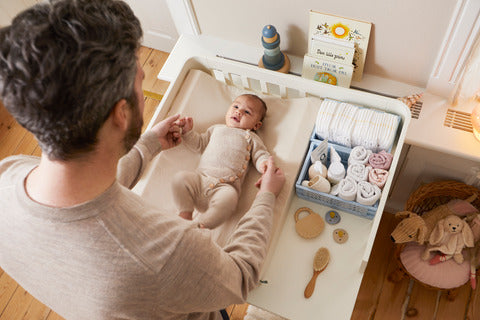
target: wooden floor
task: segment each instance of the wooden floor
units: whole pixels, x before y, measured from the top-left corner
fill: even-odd
[[[472,291],[469,286],[463,286],[454,302],[446,300],[445,294],[440,295],[436,292],[411,283],[406,279],[397,283],[390,282],[387,278],[389,273],[394,270],[396,266],[393,257],[393,246],[389,238],[391,232],[397,222],[391,214],[384,214],[377,235],[370,260],[364,276],[351,319],[358,320],[376,319],[374,320],[421,319],[453,320],[460,319],[476,320],[480,319],[480,290]],[[15,320],[19,319],[40,320],[57,320],[62,318],[34,298],[0,269],[0,320]],[[155,108],[168,86],[168,82],[160,81],[156,77],[169,54],[147,48],[142,48],[140,52],[140,59],[145,72],[145,79],[143,83],[143,88],[146,98],[144,118],[146,125],[152,116]],[[41,151],[32,135],[19,126],[0,103],[0,160],[9,155],[20,154],[40,155]],[[227,310],[232,320],[242,320],[247,312],[248,304],[229,306]],[[317,320],[313,314],[311,320]]]

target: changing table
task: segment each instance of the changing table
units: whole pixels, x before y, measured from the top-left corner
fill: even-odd
[[[371,220],[338,210],[342,220],[336,225],[326,224],[325,229],[319,237],[309,240],[301,238],[295,231],[294,212],[301,207],[308,207],[323,217],[330,208],[319,204],[301,199],[292,193],[286,216],[273,238],[267,259],[262,272],[261,285],[249,294],[246,302],[289,319],[300,320],[323,319],[350,319],[366,265],[367,265],[393,177],[392,173],[387,182],[375,217]],[[205,36],[196,36],[182,35],[167,60],[157,78],[172,82],[158,108],[166,107],[175,94],[179,75],[184,71],[185,62],[190,58],[197,56],[195,63],[200,63],[206,68],[220,69],[220,77],[231,78],[231,73],[247,77],[254,76],[250,68],[247,75],[241,75],[243,61],[253,65],[263,53],[261,46],[256,48]],[[269,77],[280,88],[274,93],[283,96],[291,94],[292,90],[288,83],[293,83],[293,91],[300,95],[327,97],[397,113],[402,118],[393,151],[394,159],[391,171],[393,173],[397,164],[410,120],[410,113],[407,107],[397,100],[356,90],[330,86],[301,78],[296,75],[274,75],[272,71],[259,69],[259,75]],[[317,279],[314,294],[308,299],[304,298],[304,290],[313,273],[313,257],[319,247],[327,247],[330,252],[330,263]],[[343,244],[338,244],[333,240],[332,233],[335,228],[343,228],[349,233],[349,240]],[[302,58],[290,57],[293,73],[301,69]],[[166,114],[161,110],[157,110],[150,125],[162,118]],[[260,83],[261,90],[266,93],[270,90],[268,85]],[[299,170],[303,163],[298,163]],[[230,58],[225,59],[217,56]]]

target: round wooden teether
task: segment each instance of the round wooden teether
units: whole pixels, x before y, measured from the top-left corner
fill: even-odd
[[[313,293],[315,286],[317,276],[326,268],[329,262],[330,256],[329,252],[327,248],[322,247],[317,251],[314,258],[313,267],[314,272],[311,279],[307,285],[305,289],[304,294],[305,298],[309,298]]]
[[[298,209],[295,213],[294,217],[296,222],[295,227],[297,233],[302,237],[306,239],[310,239],[316,237],[321,234],[325,226],[325,223],[322,217],[307,207],[303,207]],[[299,219],[299,214],[305,211],[309,213],[309,215],[303,218]]]

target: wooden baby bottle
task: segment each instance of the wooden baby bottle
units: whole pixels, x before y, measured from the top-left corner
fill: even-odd
[[[279,47],[280,43],[280,36],[277,32],[275,27],[271,25],[267,25],[263,28],[262,35],[262,44],[264,48],[264,54],[260,60],[258,65],[260,67],[284,73],[288,73],[290,68],[290,62],[288,56],[281,52]]]

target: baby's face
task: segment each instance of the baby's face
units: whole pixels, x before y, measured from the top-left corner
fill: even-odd
[[[262,124],[261,120],[264,112],[262,104],[254,98],[247,96],[239,96],[234,100],[232,104],[227,111],[225,118],[225,124],[229,127],[244,129],[256,130],[260,128]]]

